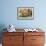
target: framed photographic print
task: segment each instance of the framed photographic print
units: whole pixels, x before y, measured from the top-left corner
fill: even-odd
[[[17,19],[20,20],[30,20],[34,19],[34,8],[32,7],[18,7],[17,10]]]

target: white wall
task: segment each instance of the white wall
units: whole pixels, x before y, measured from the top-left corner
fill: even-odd
[[[0,20],[0,24],[4,24],[6,26],[10,24],[16,25],[14,26],[17,28],[27,28],[31,27],[29,28],[34,27],[40,27],[44,29],[45,32],[46,30],[46,7],[45,3],[46,5],[46,0],[39,0],[41,1],[37,0],[16,0],[18,1],[14,0],[2,0],[0,1],[1,5],[1,11]],[[34,20],[17,20],[17,7],[34,7]]]

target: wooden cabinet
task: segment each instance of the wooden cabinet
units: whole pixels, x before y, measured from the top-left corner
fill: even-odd
[[[45,37],[44,32],[4,32],[3,35],[3,43],[2,41],[3,46],[44,46],[44,35]]]

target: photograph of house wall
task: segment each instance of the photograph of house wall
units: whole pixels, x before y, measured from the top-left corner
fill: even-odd
[[[34,8],[32,7],[18,7],[17,10],[17,19],[24,20],[29,20],[34,19]]]

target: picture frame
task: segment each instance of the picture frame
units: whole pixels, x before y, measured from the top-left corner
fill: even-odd
[[[34,7],[18,7],[17,10],[17,19],[20,20],[33,20],[34,18]]]

